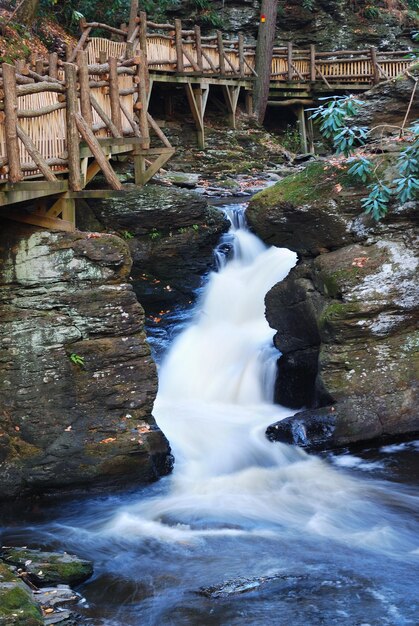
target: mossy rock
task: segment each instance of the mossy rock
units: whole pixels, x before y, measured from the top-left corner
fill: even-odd
[[[21,582],[5,582],[0,584],[0,626],[43,626],[44,622],[40,608],[33,600],[30,590]]]
[[[66,553],[43,552],[39,550],[31,550],[20,548],[8,548],[3,550],[2,557],[5,563],[11,564],[27,571],[28,579],[36,585],[41,586],[62,584],[75,585],[87,580],[93,574],[93,567],[91,562]]]

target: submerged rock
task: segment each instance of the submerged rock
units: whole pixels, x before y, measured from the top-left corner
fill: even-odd
[[[79,584],[90,578],[93,573],[93,566],[91,562],[66,553],[50,552],[46,552],[39,550],[20,548],[4,548],[1,553],[1,557],[5,563],[15,566],[25,573],[25,577],[36,586],[41,586],[62,584],[75,585]]]
[[[69,234],[47,232],[3,221],[0,236],[0,498],[35,492],[52,492],[66,488],[123,484],[127,482],[146,483],[171,470],[171,460],[168,442],[156,425],[151,413],[157,387],[157,374],[144,333],[144,312],[127,280],[132,265],[127,244],[118,237],[77,232]]]

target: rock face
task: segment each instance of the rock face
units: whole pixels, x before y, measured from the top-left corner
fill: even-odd
[[[365,44],[381,46],[385,48],[399,48],[404,35],[405,43],[412,45],[408,31],[414,29],[414,18],[398,10],[387,9],[383,6],[370,13],[371,3],[365,2],[348,2],[344,0],[315,0],[308,2],[297,0],[279,0],[277,27],[277,38],[279,42],[292,41],[301,46],[314,43],[324,50],[344,48],[350,49],[357,48],[365,49]],[[243,31],[247,36],[256,37],[259,20],[260,0],[215,0],[210,3],[212,12],[221,20],[223,30],[233,32]],[[208,11],[200,11],[195,0],[181,0],[171,12],[175,16],[191,21],[197,21],[208,28]]]
[[[114,230],[126,239],[133,261],[132,276],[134,289],[141,303],[149,310],[158,309],[165,305],[189,300],[196,289],[200,286],[202,277],[213,265],[213,249],[222,233],[229,229],[229,222],[219,210],[209,206],[205,200],[195,193],[178,189],[150,185],[140,190],[136,188],[122,198],[114,198],[92,202],[91,206],[98,221],[108,230]]]
[[[320,162],[309,165],[305,171],[282,181],[252,198],[247,215],[250,225],[266,242],[289,247],[300,255],[299,263],[285,280],[273,287],[266,297],[267,317],[271,326],[277,330],[275,343],[281,353],[276,394],[277,401],[295,408],[305,406],[306,410],[271,427],[268,432],[269,438],[302,445],[310,449],[328,448],[381,437],[404,435],[419,430],[418,403],[418,374],[419,336],[417,328],[419,295],[418,264],[417,205],[413,202],[393,207],[385,220],[377,224],[363,214],[360,199],[367,192],[348,177],[344,168]]]
[[[0,498],[32,492],[48,492],[81,486],[147,482],[170,470],[171,459],[167,441],[156,425],[151,413],[157,387],[157,375],[143,329],[144,312],[127,280],[132,265],[125,241],[112,235],[92,236],[86,233],[60,234],[41,231],[3,220],[0,233]]]

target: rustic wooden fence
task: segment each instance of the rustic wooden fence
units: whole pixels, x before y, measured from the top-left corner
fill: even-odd
[[[91,32],[98,28],[108,32],[113,36],[117,36],[133,51],[141,49],[146,56],[149,69],[156,72],[232,77],[246,79],[255,75],[255,46],[245,43],[242,33],[235,37],[230,37],[220,31],[211,36],[203,36],[199,26],[195,26],[191,29],[184,29],[180,20],[175,20],[173,24],[160,24],[149,21],[145,13],[141,11],[138,16],[133,16],[132,22],[128,27],[119,29],[95,22],[89,23],[81,21],[82,34],[74,53],[84,48],[89,39]],[[290,82],[313,83],[319,81],[332,88],[334,84],[374,84],[394,77],[407,69],[412,62],[405,51],[380,52],[373,47],[363,50],[349,50],[329,52],[317,51],[314,45],[306,49],[296,49],[291,42],[285,46],[274,48],[271,79],[276,82]],[[122,46],[118,49],[121,55],[125,55],[126,48]],[[116,47],[118,42],[112,42]]]

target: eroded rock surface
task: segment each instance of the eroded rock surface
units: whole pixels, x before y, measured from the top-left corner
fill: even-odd
[[[268,432],[270,438],[301,445],[310,449],[331,448],[370,439],[411,434],[419,430],[418,402],[419,340],[417,325],[419,315],[417,203],[413,202],[393,206],[385,220],[377,224],[362,212],[360,200],[367,192],[348,178],[345,167],[321,163],[310,164],[306,170],[255,196],[249,205],[248,218],[254,230],[267,242],[293,249],[300,255],[300,262],[283,282],[273,287],[266,297],[268,322],[278,331],[274,341],[281,353],[276,395],[278,401],[294,408],[305,406],[306,410],[271,427]]]
[[[151,413],[157,387],[157,374],[143,330],[144,313],[131,287],[127,282],[131,266],[129,251],[124,241],[112,235],[91,236],[86,233],[58,234],[14,224],[5,220],[1,225],[0,250],[0,497],[7,497],[35,491],[41,492],[80,486],[147,482],[169,471],[171,459],[167,441],[156,425]]]
[[[195,193],[178,189],[156,186],[148,186],[142,189],[135,188],[121,198],[113,198],[91,202],[96,219],[108,230],[116,231],[126,239],[133,261],[132,275],[135,292],[143,305],[149,309],[188,300],[201,283],[202,276],[213,266],[213,249],[222,233],[229,229],[229,223],[220,211],[208,205],[207,201]]]

